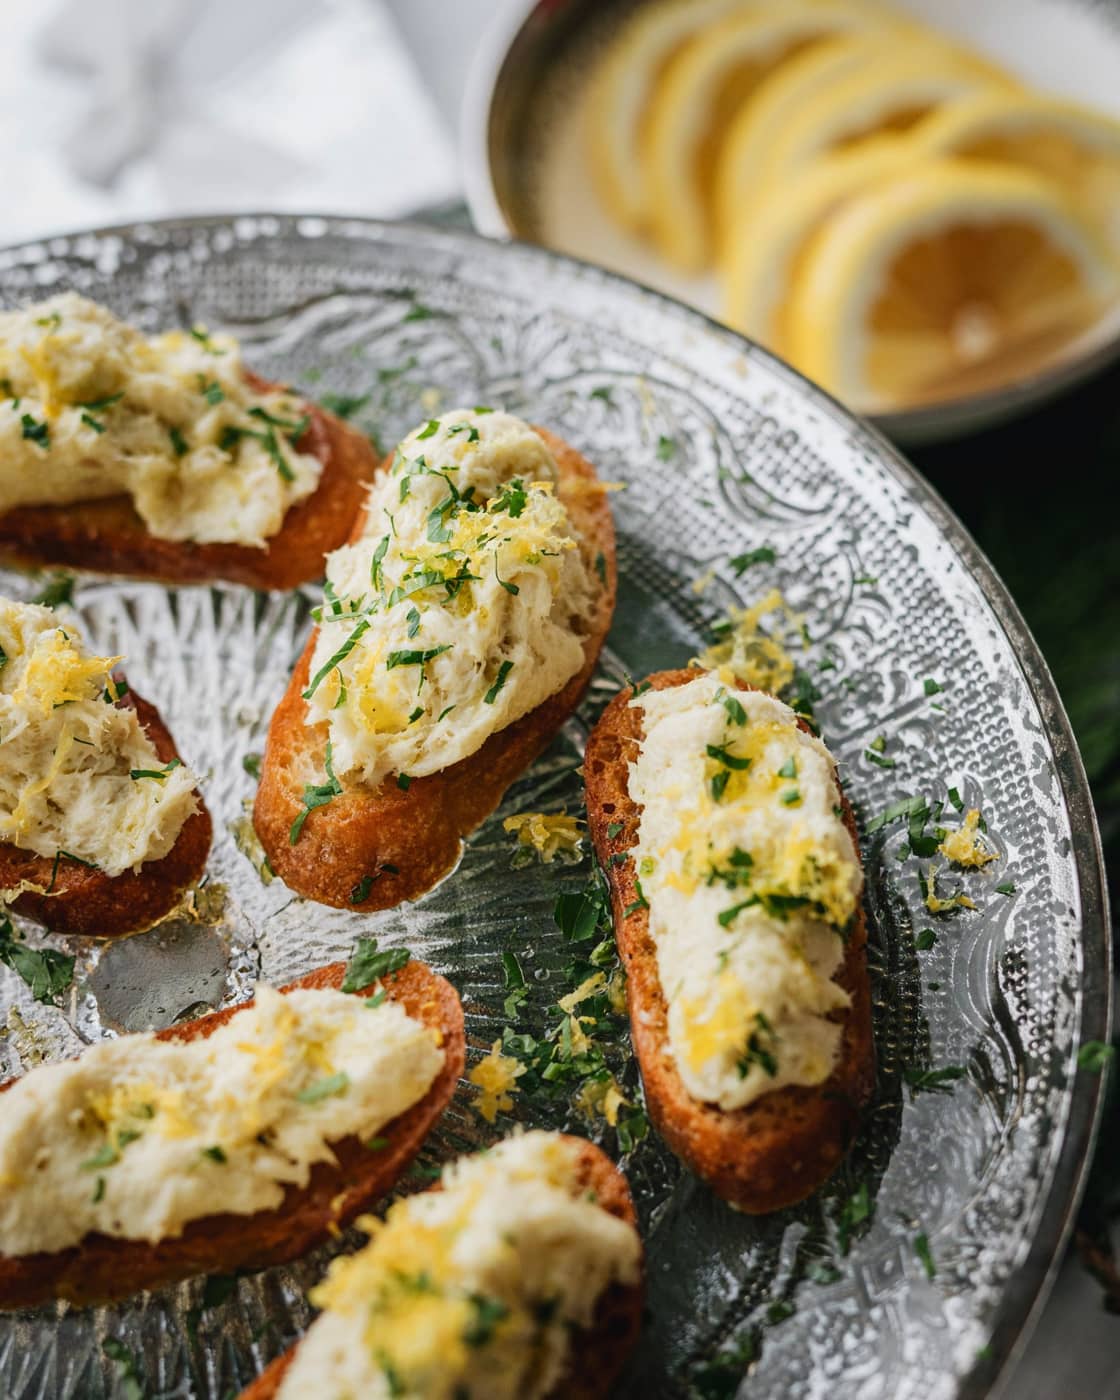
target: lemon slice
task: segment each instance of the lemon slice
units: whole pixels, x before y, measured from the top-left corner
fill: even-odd
[[[989,388],[1053,359],[1073,336],[1088,328],[1120,291],[1120,271],[1106,244],[1051,183],[1035,174],[996,164],[936,159],[853,198],[814,237],[789,303],[789,356],[800,369],[858,409],[876,411]]]
[[[685,273],[700,273],[709,261],[712,242],[711,213],[715,170],[723,135],[739,107],[776,66],[810,43],[842,33],[869,32],[885,23],[881,12],[866,5],[845,3],[841,0],[788,0],[783,4],[736,13],[698,34],[670,63],[654,87],[640,150],[646,205],[657,248],[668,261]]]
[[[697,32],[743,6],[743,0],[670,0],[647,6],[623,28],[598,66],[588,99],[587,152],[598,192],[606,207],[622,225],[639,233],[645,221],[644,189],[639,168],[639,141],[653,84],[683,44]]]
[[[785,180],[790,173],[820,155],[875,136],[905,132],[942,105],[993,88],[1008,91],[1018,90],[1014,80],[992,68],[986,61],[941,46],[901,47],[888,63],[876,64],[824,86],[813,100],[806,102],[769,145],[765,163],[754,175],[762,193],[771,180]]]
[[[1026,93],[986,92],[959,100],[930,115],[913,132],[924,153],[970,159],[1007,162],[1048,176],[1066,191],[1082,213],[1093,220],[1114,246],[1120,248],[1120,122],[1072,104]]]
[[[912,62],[915,54],[928,55],[931,64],[960,66],[961,60],[941,37],[910,24],[867,34],[836,38],[813,46],[785,62],[761,84],[754,96],[740,108],[723,141],[715,181],[716,240],[722,253],[728,234],[741,225],[743,212],[754,200],[767,172],[771,169],[772,151],[783,143],[788,127],[832,85],[858,75],[892,73],[898,64]]]
[[[733,327],[782,355],[786,354],[785,311],[789,289],[798,278],[806,247],[823,222],[856,194],[882,180],[901,175],[913,167],[913,142],[907,137],[884,136],[820,158],[782,183],[781,197],[742,206],[733,217],[726,234],[720,264],[723,281],[722,318]]]

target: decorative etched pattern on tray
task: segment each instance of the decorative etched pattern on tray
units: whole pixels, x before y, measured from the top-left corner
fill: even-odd
[[[916,876],[929,862],[898,858],[906,827],[886,826],[865,839],[880,1078],[876,1105],[844,1171],[808,1205],[759,1221],[735,1215],[683,1172],[651,1133],[627,1156],[649,1248],[650,1322],[621,1394],[732,1395],[745,1371],[744,1395],[888,1399],[983,1394],[1017,1339],[1066,1225],[1096,1112],[1097,1084],[1074,1075],[1077,1045],[1105,1033],[1107,968],[1099,856],[1080,765],[1043,664],[986,564],[932,494],[885,445],[781,366],[695,314],[602,274],[533,250],[490,245],[460,234],[347,221],[258,218],[188,222],[61,239],[0,254],[7,304],[74,286],[149,328],[201,322],[240,334],[253,367],[317,393],[367,396],[355,419],[387,446],[423,416],[459,403],[498,402],[569,437],[615,482],[621,585],[618,613],[600,671],[578,715],[468,846],[456,874],[418,904],[370,917],[308,905],[262,873],[246,816],[255,785],[242,760],[262,748],[268,718],[306,633],[312,595],[262,596],[231,587],[184,589],[82,578],[75,605],[102,650],[127,653],[130,680],[160,706],[203,783],[216,826],[208,879],[191,913],[124,943],[79,945],[75,985],[58,1009],[36,1003],[15,975],[0,969],[0,1074],[12,1074],[116,1031],[160,1024],[244,997],[258,975],[276,983],[346,954],[360,933],[407,945],[459,986],[476,1060],[506,1024],[501,952],[516,952],[528,980],[520,1027],[540,1035],[561,995],[570,951],[551,918],[557,891],[583,887],[590,865],[520,865],[501,819],[519,810],[580,810],[579,760],[588,727],[625,675],[686,663],[718,615],[777,586],[808,624],[804,665],[820,694],[815,708],[863,821],[907,795],[945,800],[950,785],[985,812],[999,865],[962,879],[979,908],[938,922],[933,948],[914,946],[930,919]],[[49,1309],[0,1320],[0,1391],[16,1400],[114,1395],[121,1369],[102,1347],[112,1337],[129,1349],[149,1394],[221,1398],[235,1392],[309,1320],[303,1295],[331,1250],[284,1270],[181,1288],[106,1310]],[[465,1087],[423,1154],[427,1165],[492,1137]],[[968,1070],[946,1093],[912,1093],[903,1070],[952,1065]],[[575,1127],[618,1147],[603,1119],[518,1107],[516,1117]],[[728,558],[765,544],[776,554],[736,577]],[[0,590],[28,598],[39,584],[0,573]],[[618,1063],[623,1091],[638,1096],[635,1066]],[[893,769],[867,757],[882,734]],[[914,1243],[928,1240],[933,1277]]]

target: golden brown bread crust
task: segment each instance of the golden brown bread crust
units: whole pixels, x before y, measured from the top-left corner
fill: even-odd
[[[289,841],[292,824],[303,809],[302,794],[306,781],[323,781],[328,725],[307,726],[305,691],[317,634],[313,631],[270,725],[254,812],[254,825],[274,872],[298,893],[334,907],[370,910],[391,907],[426,892],[456,864],[463,836],[480,824],[498,805],[507,787],[542,751],[578,703],[590,679],[613,615],[616,586],[615,543],[610,509],[591,465],[574,449],[546,431],[538,428],[561,468],[558,494],[583,538],[589,565],[602,553],[606,580],[584,648],[584,666],[562,689],[524,717],[489,738],[473,755],[435,774],[413,779],[405,792],[390,777],[375,790],[344,783],[344,793],[309,814],[295,847]],[[365,876],[373,879],[363,900],[353,900]],[[353,532],[360,537],[361,519]]]
[[[462,1008],[453,986],[422,963],[413,962],[382,980],[390,995],[409,1015],[442,1033],[445,1063],[424,1098],[381,1130],[378,1136],[389,1139],[387,1147],[373,1153],[353,1136],[332,1145],[338,1164],[316,1163],[305,1188],[287,1187],[280,1207],[251,1215],[217,1214],[190,1222],[180,1236],[155,1243],[92,1234],[72,1249],[15,1258],[0,1256],[0,1309],[30,1307],[57,1297],[81,1304],[121,1298],[202,1273],[260,1269],[296,1259],[346,1225],[390,1189],[406,1169],[451,1098],[464,1065],[465,1043]],[[187,1041],[207,1037],[252,1001],[156,1033],[158,1039]],[[341,988],[346,966],[338,962],[307,975],[283,988]],[[1,1093],[17,1081],[0,1084]]]
[[[550,1400],[600,1400],[609,1393],[640,1333],[644,1291],[641,1279],[633,1286],[612,1285],[599,1300],[592,1328],[574,1330],[570,1343],[570,1365],[550,1394]],[[626,1178],[598,1147],[584,1140],[572,1138],[580,1145],[580,1186],[595,1192],[599,1206],[636,1228],[637,1220]],[[271,1363],[261,1375],[242,1392],[238,1400],[273,1400],[298,1348],[298,1342]]]
[[[346,542],[376,468],[374,451],[366,437],[325,411],[308,402],[309,427],[297,443],[299,451],[315,455],[324,465],[315,493],[288,510],[280,529],[264,549],[241,545],[168,540],[151,535],[126,495],[59,506],[21,506],[0,514],[0,557],[28,567],[58,566],[157,579],[172,583],[196,583],[225,579],[259,589],[289,589],[322,576],[324,555]],[[269,382],[247,372],[246,378],[257,391],[270,387]]]
[[[820,1087],[787,1086],[760,1097],[741,1109],[726,1111],[694,1099],[685,1088],[668,1045],[666,1001],[659,979],[647,908],[634,908],[638,896],[634,859],[612,865],[611,857],[635,846],[641,809],[628,794],[628,765],[637,755],[642,735],[641,710],[629,707],[632,691],[627,688],[612,700],[589,738],[584,764],[589,828],[596,854],[608,877],[616,936],[626,972],[632,1040],[641,1069],[650,1117],[671,1148],[724,1199],[751,1215],[773,1211],[804,1199],[828,1178],[848,1149],[873,1086],[874,1060],[866,953],[866,917],[861,903],[849,933],[844,961],[836,980],[851,996],[851,1007],[836,1016],[844,1024],[841,1048],[833,1075]],[[685,684],[702,674],[694,669],[652,674],[648,683],[655,691]],[[858,839],[851,807],[843,797],[844,818],[858,853]],[[612,823],[622,824],[613,837],[607,834]]]
[[[212,820],[197,790],[198,808],[186,821],[167,856],[115,877],[71,860],[48,858],[7,843],[0,843],[0,890],[14,889],[25,879],[52,893],[23,892],[12,903],[11,908],[54,932],[111,938],[150,927],[175,909],[185,890],[197,881],[204,871],[212,839]],[[155,707],[130,691],[117,705],[135,708],[139,720],[164,765],[179,756],[173,738]]]

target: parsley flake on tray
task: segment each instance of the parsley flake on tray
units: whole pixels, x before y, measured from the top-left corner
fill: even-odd
[[[574,1113],[585,1120],[603,1119],[615,1131],[619,1153],[628,1153],[647,1136],[650,1127],[643,1108],[624,1091],[617,1078],[632,1061],[626,1024],[625,977],[615,948],[607,892],[597,871],[583,889],[562,892],[555,901],[554,919],[573,956],[564,971],[571,990],[552,1004],[544,1030],[539,1036],[520,1026],[532,993],[518,958],[510,951],[501,956],[506,992],[503,1009],[508,1022],[500,1037],[468,1076],[477,1091],[476,1110],[489,1122],[521,1105],[531,1112],[544,1110],[553,1118],[557,1111]]]

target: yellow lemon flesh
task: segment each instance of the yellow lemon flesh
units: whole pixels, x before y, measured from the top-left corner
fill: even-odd
[[[645,194],[639,166],[639,145],[653,85],[684,44],[698,32],[742,5],[742,0],[693,0],[689,5],[670,0],[645,7],[633,20],[626,24],[598,68],[590,96],[586,129],[588,157],[599,194],[609,211],[624,226],[638,233],[646,222]]]
[[[858,193],[879,182],[905,173],[912,165],[911,143],[898,137],[886,136],[825,156],[783,182],[781,199],[765,201],[737,212],[726,235],[721,267],[725,284],[721,316],[730,325],[781,355],[787,354],[786,310],[790,288],[799,278],[807,246],[824,221]]]
[[[739,11],[702,31],[672,59],[654,86],[640,148],[645,203],[653,237],[661,256],[684,273],[700,273],[709,262],[713,243],[712,214],[716,167],[728,125],[741,106],[776,67],[807,46],[839,34],[871,31],[883,25],[882,13],[865,5],[837,0],[789,0],[784,5]]]
[[[741,227],[747,208],[756,205],[765,176],[773,169],[773,151],[781,145],[791,124],[799,120],[803,112],[838,83],[867,74],[889,73],[915,53],[927,55],[930,63],[945,63],[950,52],[941,38],[914,25],[899,25],[821,42],[785,62],[762,82],[754,96],[740,107],[722,143],[715,179],[715,212],[719,255],[726,255],[732,232]],[[787,188],[783,178],[783,198]]]
[[[790,296],[787,351],[797,367],[855,407],[874,412],[984,389],[1052,359],[1063,344],[1088,327],[1120,287],[1117,264],[1104,241],[1047,179],[1002,165],[944,160],[925,162],[905,177],[880,184],[850,200],[813,238]]]
[[[923,119],[946,103],[993,88],[1016,90],[1012,79],[997,73],[988,64],[945,47],[920,49],[909,46],[893,55],[890,64],[873,65],[826,85],[813,100],[806,102],[769,147],[768,159],[756,178],[762,194],[770,180],[783,179],[820,155],[879,136],[909,132]]]
[[[1092,220],[1114,247],[1120,248],[1120,122],[1077,105],[1024,92],[988,91],[956,101],[933,113],[914,130],[915,143],[921,154],[1006,163],[1044,175],[1065,191],[1084,215]]]

